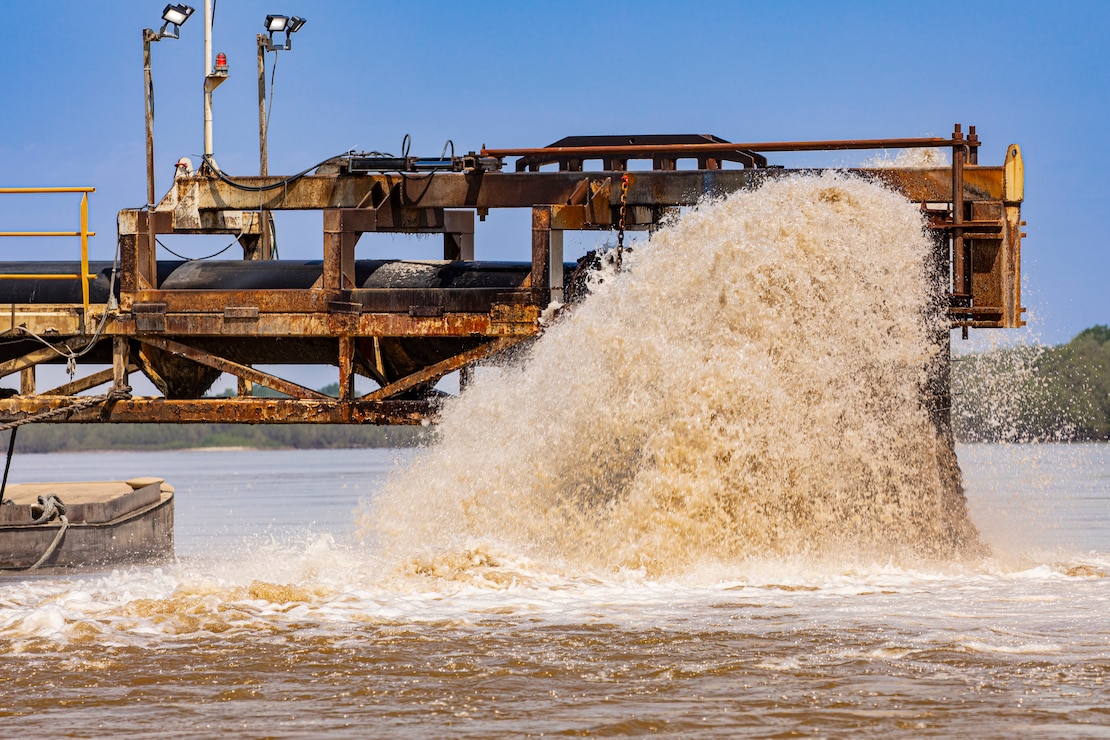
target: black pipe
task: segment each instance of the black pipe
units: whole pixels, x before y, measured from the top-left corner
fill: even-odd
[[[246,290],[309,289],[322,275],[322,260],[295,261],[196,260],[192,261],[157,261],[158,288],[169,290]],[[356,282],[362,288],[433,288],[448,289],[471,288],[519,288],[531,269],[530,263],[495,261],[481,262],[386,260],[360,260],[355,262]],[[25,280],[0,280],[0,304],[78,304],[83,301],[79,280],[39,279],[30,278]],[[79,274],[80,262],[29,262],[0,262],[0,274]],[[103,303],[107,301],[112,269],[112,262],[89,262],[89,272],[97,276],[90,284],[90,303]],[[565,263],[565,274],[570,275],[577,266],[573,263]],[[119,298],[119,278],[117,274],[114,293]]]

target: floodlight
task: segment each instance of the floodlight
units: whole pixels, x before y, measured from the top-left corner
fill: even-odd
[[[158,38],[178,38],[179,28],[194,12],[194,8],[180,3],[176,4],[171,3],[166,6],[163,12],[162,17],[165,22],[158,33]],[[172,26],[172,30],[168,29]]]
[[[267,15],[265,22],[266,29],[270,34],[285,31],[290,19],[289,17],[278,15]]]
[[[182,25],[191,15],[195,11],[192,7],[181,4],[168,4],[164,10],[162,16],[163,20],[178,26]]]
[[[269,34],[269,38],[265,46],[266,51],[291,50],[291,34],[299,30],[305,24],[306,19],[297,16],[267,15],[265,20],[264,25]],[[281,33],[285,32],[285,39],[284,44],[275,44],[273,38],[275,33]]]

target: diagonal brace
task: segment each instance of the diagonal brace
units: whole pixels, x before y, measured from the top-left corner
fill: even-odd
[[[110,381],[114,380],[114,368],[108,368],[49,390],[38,395],[47,396],[72,396]],[[127,367],[128,374],[138,372],[138,366],[132,364]]]
[[[193,361],[262,385],[295,398],[334,400],[329,396],[258,370],[202,351],[175,341],[154,337],[142,337],[140,341],[144,344],[167,351]]]
[[[360,401],[381,401],[406,391],[414,387],[438,380],[449,373],[475,362],[502,352],[529,337],[502,337],[455,356],[391,383],[363,396]]]
[[[0,379],[26,368],[34,366],[40,363],[60,357],[66,357],[70,353],[80,351],[89,344],[88,340],[81,338],[75,338],[58,343],[58,349],[47,347],[31,352],[21,357],[0,363]]]

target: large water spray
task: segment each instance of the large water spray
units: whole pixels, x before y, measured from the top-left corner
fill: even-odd
[[[435,441],[397,472],[362,514],[362,525],[386,552],[418,560],[479,547],[589,569],[641,568],[650,573],[677,573],[704,563],[769,558],[950,557],[974,547],[977,535],[967,516],[951,446],[934,426],[925,405],[928,368],[936,360],[946,321],[931,265],[932,249],[918,207],[879,185],[832,172],[775,181],[700,207],[659,232],[624,262],[624,271],[595,278],[591,295],[546,331],[524,356],[505,366],[484,370],[462,398],[445,407]]]

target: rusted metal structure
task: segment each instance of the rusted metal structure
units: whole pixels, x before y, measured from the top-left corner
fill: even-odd
[[[438,398],[428,390],[446,374],[492,357],[541,332],[540,315],[550,303],[564,301],[563,232],[570,230],[650,230],[674,210],[798,171],[769,165],[768,153],[930,147],[951,152],[950,166],[856,169],[920,203],[936,236],[938,268],[948,273],[951,320],[956,327],[1005,328],[1023,325],[1019,288],[1023,162],[1016,144],[998,166],[979,165],[975,127],[965,136],[958,125],[950,138],[736,144],[707,136],[572,137],[538,149],[492,149],[435,159],[348,154],[294,177],[227,177],[207,161],[197,174],[183,174],[153,211],[126,210],[119,212],[119,264],[89,267],[99,286],[91,302],[8,295],[0,326],[9,341],[0,346],[0,376],[21,372],[20,392],[0,401],[0,423],[48,416],[51,422],[419,423],[434,416]],[[322,260],[312,262],[263,261],[267,211],[322,210],[324,226]],[[474,219],[503,208],[531,209],[530,260],[517,264],[475,262]],[[243,247],[243,260],[201,263],[159,263],[151,234],[234,234]],[[443,235],[443,263],[356,260],[358,238],[369,232]],[[256,365],[303,364],[335,365],[341,391],[335,399],[258,369]],[[34,368],[43,362],[65,362],[81,352],[81,363],[112,367],[82,374],[62,387],[37,391]],[[239,377],[238,398],[204,398],[208,386],[223,371]],[[142,370],[163,391],[160,397],[132,397],[128,375]],[[375,379],[381,388],[359,398],[353,392],[356,373]],[[251,394],[256,383],[286,394],[290,398],[261,398]],[[100,397],[81,395],[100,385],[113,389]]]

